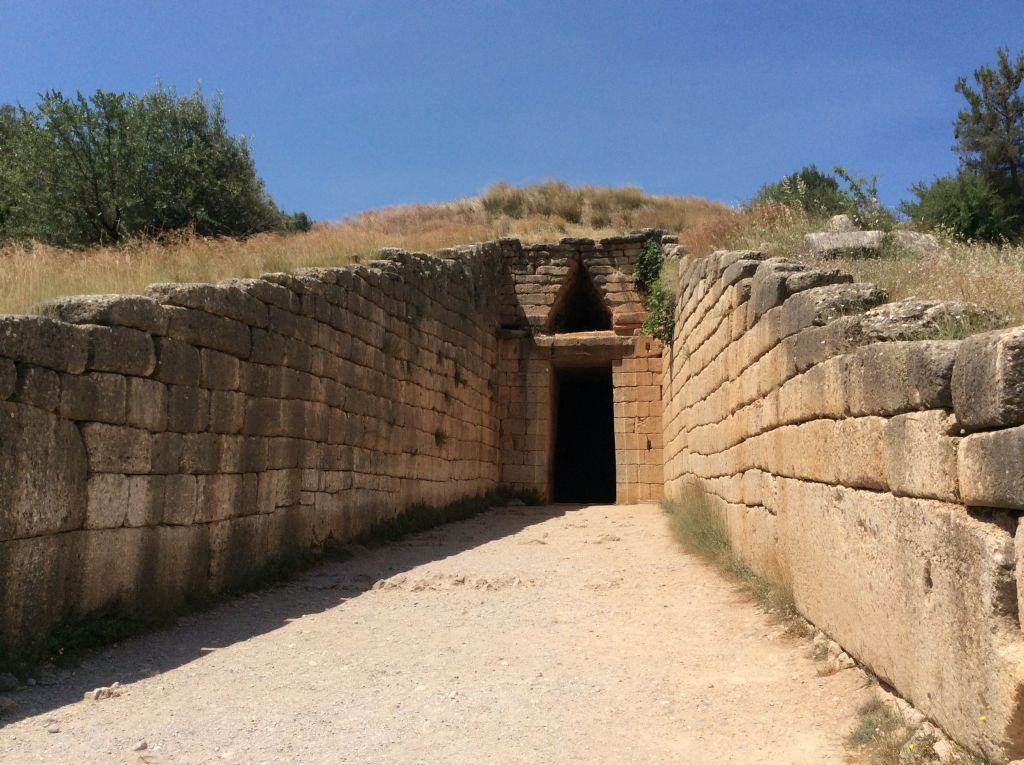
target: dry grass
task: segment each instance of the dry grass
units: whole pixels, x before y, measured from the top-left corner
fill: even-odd
[[[737,582],[741,589],[751,597],[762,611],[778,621],[789,635],[803,637],[809,636],[809,626],[797,609],[792,589],[782,577],[768,578],[755,574],[733,549],[724,512],[716,501],[697,484],[693,483],[684,487],[677,501],[663,499],[660,504],[669,517],[670,528],[675,539],[684,549],[710,563]]]
[[[1024,245],[1002,246],[972,242],[961,242],[940,236],[941,253],[913,253],[893,247],[880,258],[850,258],[818,259],[816,265],[848,271],[859,281],[870,282],[886,289],[893,300],[911,297],[967,300],[995,310],[1013,322],[1024,323]],[[732,212],[683,232],[681,240],[693,254],[704,255],[718,249],[762,249],[770,255],[812,260],[804,251],[803,234],[822,230],[825,221],[811,219],[799,212],[780,206],[764,206],[749,210]]]
[[[656,227],[676,232],[731,212],[723,205],[698,198],[647,195],[636,189],[571,188],[557,181],[517,190],[529,203],[521,216],[512,217],[497,210],[488,211],[483,201],[495,188],[509,190],[506,186],[493,187],[483,197],[430,205],[406,205],[365,212],[335,223],[320,224],[308,232],[294,235],[264,234],[244,240],[208,239],[182,234],[159,241],[140,240],[118,247],[99,247],[78,252],[40,245],[9,245],[0,247],[0,313],[26,313],[45,300],[64,295],[106,293],[141,293],[150,283],[168,281],[214,281],[230,277],[250,277],[273,271],[289,271],[304,267],[340,265],[371,258],[384,246],[426,251],[513,235],[527,241],[551,241],[567,236],[599,238],[623,233],[631,228]],[[580,203],[580,216],[573,214],[574,199]]]

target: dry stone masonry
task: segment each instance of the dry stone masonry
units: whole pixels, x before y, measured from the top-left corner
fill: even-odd
[[[42,638],[57,624],[115,605],[130,612],[149,613],[178,607],[191,597],[230,588],[276,558],[353,538],[416,503],[445,504],[508,484],[552,496],[556,368],[605,369],[618,386],[607,408],[608,456],[617,476],[611,501],[661,495],[660,347],[632,334],[645,317],[631,280],[632,264],[647,234],[597,243],[582,239],[531,248],[509,239],[445,252],[436,257],[389,250],[369,265],[315,269],[212,284],[153,284],[147,296],[89,296],[59,300],[42,307],[42,316],[0,316],[0,650],[17,651]],[[593,332],[563,331],[591,324],[595,316],[608,326]],[[576,469],[590,454],[577,454]]]
[[[372,263],[204,284],[154,284],[147,295],[65,298],[42,307],[41,316],[0,316],[0,651],[16,652],[44,638],[58,623],[114,606],[145,615],[236,586],[271,560],[354,538],[418,503],[440,505],[505,486],[557,501],[629,503],[704,491],[725,514],[735,549],[756,571],[791,586],[801,612],[955,738],[999,761],[1024,756],[1024,642],[1021,632],[1024,476],[1024,328],[951,339],[953,329],[992,320],[985,310],[963,303],[913,300],[887,303],[885,292],[836,270],[819,270],[745,250],[692,259],[669,247],[680,268],[675,337],[670,347],[638,333],[646,317],[632,271],[646,241],[663,233],[646,230],[633,236],[526,246],[511,238],[428,255],[388,250]]]
[[[734,546],[756,571],[792,587],[799,610],[954,737],[999,761],[1024,756],[1024,653],[1018,597],[1022,550],[1017,520],[1024,505],[1024,335],[1019,328],[945,341],[950,326],[970,325],[989,317],[986,311],[963,303],[911,300],[885,304],[885,293],[835,271],[820,271],[753,252],[726,252],[682,261],[676,335],[665,362],[666,494],[679,499],[696,488],[714,497],[725,514]]]

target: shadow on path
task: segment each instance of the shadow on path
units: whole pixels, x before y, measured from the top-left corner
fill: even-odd
[[[279,628],[303,616],[323,612],[369,591],[377,581],[518,533],[533,525],[580,510],[583,505],[559,505],[495,508],[467,520],[444,525],[374,548],[350,546],[351,556],[340,560],[326,559],[284,581],[231,598],[208,609],[179,617],[172,625],[145,633],[96,652],[52,686],[38,686],[9,694],[18,708],[0,721],[0,728],[19,720],[46,713],[83,699],[83,693],[118,681],[123,685],[182,666],[217,650]]]

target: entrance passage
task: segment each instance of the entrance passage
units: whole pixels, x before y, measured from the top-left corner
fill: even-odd
[[[612,375],[610,367],[562,370],[556,370],[557,389],[553,487],[553,499],[558,502],[614,504],[616,497]]]

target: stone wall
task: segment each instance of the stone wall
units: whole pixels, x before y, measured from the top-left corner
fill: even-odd
[[[438,505],[495,488],[499,479],[496,390],[498,299],[504,277],[499,256],[485,247],[437,258],[392,252],[368,265],[217,283],[154,285],[147,296],[72,297],[44,306],[45,317],[0,317],[0,560],[0,648],[15,649],[42,636],[56,623],[116,603],[129,610],[148,612],[181,605],[189,596],[222,590],[243,580],[268,560],[352,537],[418,501]]]
[[[645,315],[632,283],[632,268],[648,231],[637,236],[528,246],[511,239],[452,249],[431,257],[390,250],[368,265],[315,269],[212,284],[154,284],[145,296],[94,296],[62,299],[42,307],[42,316],[0,316],[0,652],[21,650],[65,619],[74,620],[111,605],[142,614],[181,607],[189,598],[238,586],[268,561],[353,538],[417,503],[441,505],[507,484],[550,497],[554,370],[561,364],[602,364],[612,369],[619,501],[655,498],[661,494],[660,381],[650,371],[660,364],[660,344],[634,336]],[[607,331],[566,333],[580,307],[608,323]]]
[[[886,304],[884,292],[835,271],[817,271],[749,251],[682,260],[676,334],[664,362],[665,486],[668,497],[680,499],[695,487],[715,499],[727,520],[734,547],[757,572],[791,586],[800,612],[957,739],[999,760],[1024,756],[1024,654],[1018,598],[1024,535],[1017,532],[1024,501],[1024,328],[955,339],[956,330],[987,318],[984,311],[965,304],[914,300]]]
[[[502,427],[500,445],[503,482],[513,488],[534,491],[544,498],[550,497],[552,478],[553,432],[555,373],[560,367],[610,367],[613,382],[617,502],[657,501],[662,493],[661,342],[637,334],[647,315],[633,281],[633,268],[646,240],[663,232],[652,230],[595,242],[588,239],[564,239],[558,244],[521,245],[516,239],[498,242],[509,278],[503,294],[499,348],[499,381],[498,402]],[[594,290],[608,314],[608,329],[567,331],[561,328],[579,279]]]

